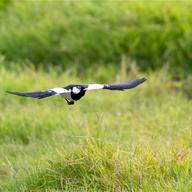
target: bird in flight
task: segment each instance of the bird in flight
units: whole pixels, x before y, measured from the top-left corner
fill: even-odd
[[[58,95],[65,99],[69,105],[73,105],[75,102],[79,100],[85,95],[86,91],[93,90],[101,89],[112,90],[122,91],[126,89],[129,89],[134,88],[139,85],[146,81],[146,78],[141,78],[139,79],[131,80],[127,82],[123,83],[115,84],[90,84],[86,85],[80,84],[75,84],[69,85],[65,87],[58,87],[43,91],[29,92],[18,92],[6,91],[7,93],[19,96],[30,97],[34,98],[41,99],[55,95]]]

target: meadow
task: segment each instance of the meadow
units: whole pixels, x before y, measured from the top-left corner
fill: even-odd
[[[96,1],[92,0],[86,1],[82,4],[75,0],[55,1],[48,0],[28,1],[0,0],[0,7],[0,150],[0,192],[57,192],[65,191],[69,192],[84,191],[158,191],[192,191],[192,115],[191,39],[191,2],[178,0],[173,3],[162,0],[145,5],[146,1]],[[149,80],[135,89],[120,92],[105,90],[91,91],[80,101],[71,106],[67,105],[66,101],[56,96],[40,100],[9,95],[4,91],[28,91],[45,90],[74,83],[110,83],[127,81],[140,77],[145,77]]]
[[[1,92],[0,99],[1,110],[0,115],[0,154],[0,191],[140,191],[192,191],[191,180],[191,167],[192,163],[191,152],[192,120],[190,115],[192,111],[191,106],[192,102],[180,90],[181,85],[170,80],[169,74],[166,74],[166,68],[159,71],[147,74],[148,82],[135,89],[122,92],[99,91],[87,93],[87,96],[73,106],[68,106],[65,101],[58,97],[54,97],[42,100],[18,97]],[[59,76],[54,73],[48,73],[31,69],[14,72],[8,71],[2,68],[0,72],[1,76],[0,84],[3,90],[26,90],[31,91],[51,88],[56,86],[63,86],[71,82],[85,82],[85,80],[64,72]],[[144,76],[139,71],[136,76]],[[133,76],[131,71],[126,78]]]
[[[81,2],[74,0],[58,0],[54,1],[50,0],[24,0],[20,1],[14,0],[1,0],[5,5],[1,12],[1,5],[0,8],[0,52],[5,58],[7,67],[12,68],[12,62],[17,61],[19,66],[30,66],[31,62],[37,68],[49,69],[50,66],[59,67],[66,69],[72,65],[79,70],[83,71],[90,66],[92,67],[111,65],[115,68],[118,68],[120,62],[124,56],[136,62],[139,67],[143,70],[158,69],[167,63],[171,66],[170,70],[177,76],[182,77],[192,70],[191,64],[192,40],[191,22],[192,14],[192,2],[187,0],[184,1],[180,0],[168,1],[162,0],[149,2],[138,0],[139,1],[109,0],[90,0]]]

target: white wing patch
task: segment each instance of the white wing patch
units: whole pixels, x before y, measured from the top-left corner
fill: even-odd
[[[84,89],[87,90],[92,90],[101,89],[105,86],[101,84],[89,84],[87,88]]]
[[[68,90],[60,87],[56,87],[58,88],[49,89],[57,93],[57,95],[64,94],[64,93],[68,93],[72,92]]]
[[[51,89],[51,90],[56,92],[57,94],[55,95],[59,95],[63,98],[67,99],[69,101],[73,101],[73,99],[71,97],[71,90],[69,90],[59,87],[55,88]]]

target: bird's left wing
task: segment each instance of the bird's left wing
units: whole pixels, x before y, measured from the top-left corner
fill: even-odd
[[[101,89],[116,90],[122,90],[134,88],[139,85],[146,81],[148,79],[144,78],[140,78],[140,79],[131,80],[127,82],[123,83],[115,84],[90,84],[85,86],[84,90],[92,90]]]
[[[7,93],[12,94],[19,96],[30,97],[40,99],[42,99],[50,96],[64,94],[69,92],[69,91],[63,88],[57,87],[59,88],[55,88],[48,90],[44,91],[28,92],[18,92],[6,91]]]
[[[104,88],[102,89],[116,90],[120,90],[131,89],[136,87],[141,84],[147,80],[146,78],[141,78],[139,79],[131,80],[127,82],[123,83],[116,84],[112,84],[104,85]]]
[[[88,85],[82,85],[85,87],[84,90],[92,90],[103,89],[104,87],[104,85],[102,84],[90,84]]]

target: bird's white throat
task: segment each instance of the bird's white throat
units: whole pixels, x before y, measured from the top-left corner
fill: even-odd
[[[80,89],[76,88],[78,87],[73,87],[72,90],[73,93],[76,94],[80,93]]]

